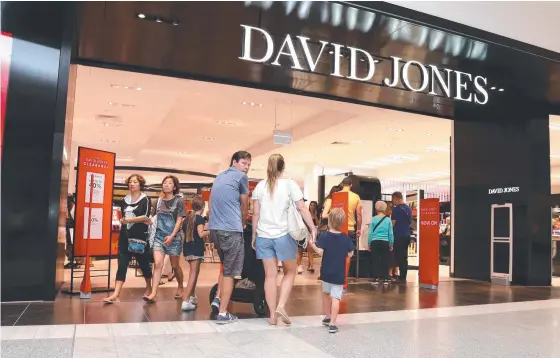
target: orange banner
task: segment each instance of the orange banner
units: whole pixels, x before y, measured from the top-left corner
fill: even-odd
[[[115,166],[115,153],[107,152],[88,148],[78,147],[78,167],[77,172],[74,247],[74,256],[79,257],[88,256],[109,256],[111,252],[111,241],[113,210],[113,190]],[[91,181],[93,176],[93,184]]]
[[[331,209],[338,208],[343,209],[346,214],[344,223],[340,230],[340,231],[348,235],[348,192],[338,192],[332,194],[331,199]],[[346,271],[344,284],[344,288],[347,289],[348,287],[348,277],[350,266],[350,258],[346,258]]]
[[[439,232],[440,226],[440,210],[439,199],[431,198],[433,199],[420,199],[420,222],[419,245],[419,282],[421,287],[425,287],[435,289],[439,283],[439,252],[440,236]]]

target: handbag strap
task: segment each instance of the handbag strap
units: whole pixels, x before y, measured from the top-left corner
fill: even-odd
[[[382,222],[388,217],[386,216],[384,216],[374,227],[372,231],[372,234],[374,234],[376,229],[377,229]]]

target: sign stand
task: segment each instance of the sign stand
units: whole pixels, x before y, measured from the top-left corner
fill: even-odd
[[[418,214],[419,220],[419,238],[421,238],[422,246],[418,245],[418,252],[419,264],[418,275],[420,288],[434,290],[438,290],[439,280],[439,256],[440,234],[440,212],[439,199],[435,198],[429,199],[419,199],[419,204],[420,210]]]
[[[90,298],[92,293],[111,292],[115,290],[111,288],[111,263],[113,256],[111,244],[113,196],[115,161],[115,154],[90,148],[78,147],[78,163],[76,177],[76,204],[74,228],[74,238],[72,248],[72,260],[79,258],[85,258],[85,268],[77,271],[72,264],[69,289],[61,292],[73,295],[80,294],[80,298]],[[104,269],[90,269],[92,258],[108,259],[108,267]],[[94,288],[90,279],[94,277],[107,277],[107,286],[100,289]],[[79,291],[75,291],[74,281],[77,277],[82,279]],[[107,274],[91,274],[103,271]],[[84,274],[76,277],[76,272]]]

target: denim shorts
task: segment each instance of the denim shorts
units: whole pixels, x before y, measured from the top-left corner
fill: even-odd
[[[280,261],[285,261],[296,260],[297,254],[297,245],[295,240],[288,234],[281,237],[272,239],[268,238],[257,237],[256,242],[256,249],[257,259],[271,259],[276,258]]]
[[[330,294],[331,297],[336,299],[341,300],[343,295],[343,285],[339,285],[328,283],[323,281],[322,284],[322,289],[323,293]]]
[[[180,256],[182,249],[182,239],[180,235],[175,238],[170,245],[164,245],[164,238],[158,237],[160,236],[156,234],[154,241],[152,251],[158,251],[163,252],[169,256]]]

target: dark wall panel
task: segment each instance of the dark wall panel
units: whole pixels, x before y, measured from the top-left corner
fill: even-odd
[[[59,220],[61,207],[61,181],[66,111],[74,5],[64,3],[2,2],[2,30],[12,33],[14,38],[7,100],[2,169],[1,197],[2,213],[1,221],[2,269],[2,301],[25,300],[53,300],[61,284],[64,241],[57,240],[59,231],[65,228]]]
[[[541,104],[528,102],[512,94],[479,109],[457,106],[454,123],[455,189],[455,210],[454,214],[455,228],[455,277],[490,280],[490,226],[491,204],[513,203],[513,283],[528,285],[550,285],[551,247],[549,133],[547,108]],[[489,189],[519,187],[519,192],[504,194],[490,194]]]

